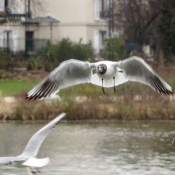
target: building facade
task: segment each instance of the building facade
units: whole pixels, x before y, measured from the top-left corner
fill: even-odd
[[[107,12],[108,8],[108,1],[106,0],[76,0],[72,1],[68,0],[63,0],[65,1],[60,0],[54,1],[56,0],[51,0],[49,1],[45,0],[44,7],[45,10],[39,14],[38,15],[38,16],[42,16],[45,14],[52,16],[60,20],[59,28],[58,33],[59,37],[55,38],[56,41],[65,38],[69,38],[73,41],[77,42],[81,40],[84,43],[89,43],[93,45],[94,49],[98,52],[102,46],[102,40],[105,36],[107,34],[108,28],[108,22],[106,18],[104,18],[104,13]]]
[[[111,0],[76,0],[72,1],[68,0],[34,0],[0,0],[0,48],[6,47],[10,48],[13,52],[22,51],[26,50],[26,51],[30,52],[38,50],[41,48],[49,41],[56,43],[64,38],[68,38],[74,42],[78,42],[81,40],[82,43],[88,44],[92,44],[95,52],[98,53],[102,47],[102,41],[104,37],[108,34],[108,27],[109,29],[108,20],[109,4]],[[8,10],[9,7],[10,13]]]

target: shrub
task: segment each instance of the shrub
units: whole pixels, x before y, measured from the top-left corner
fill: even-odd
[[[10,59],[10,53],[6,51],[0,51],[0,69],[5,69],[6,68],[8,63],[9,63]]]
[[[57,46],[56,48],[53,49],[53,46],[52,48],[53,50],[56,54],[57,60],[60,62],[64,61],[68,59],[74,58],[80,60],[87,60],[94,57],[93,52],[93,48],[88,44],[83,44],[81,41],[81,40],[77,43],[73,42],[68,39],[63,39]],[[55,51],[54,49],[55,49],[57,50]],[[51,54],[52,56],[52,53]]]
[[[104,40],[104,47],[102,51],[101,52],[101,56],[107,59],[115,61],[120,60],[125,58],[126,54],[126,53],[123,40],[122,39],[122,38],[115,37],[113,38],[108,38]]]
[[[46,71],[50,71],[57,67],[60,62],[73,58],[80,60],[87,60],[94,57],[93,54],[93,50],[91,46],[87,44],[82,44],[81,39],[79,43],[75,43],[68,39],[64,39],[57,44],[51,44],[49,41],[47,44],[41,51],[37,57],[35,58],[29,59],[27,64],[26,66],[28,70],[38,69],[42,68],[46,70]]]
[[[42,58],[38,56],[39,57],[33,58],[29,58],[29,59],[26,65],[27,70],[35,70],[35,69],[39,70],[43,68],[43,62]]]

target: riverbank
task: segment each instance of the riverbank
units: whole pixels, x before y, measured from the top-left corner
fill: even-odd
[[[6,78],[0,80],[1,87],[0,88],[0,120],[48,120],[53,118],[62,112],[66,112],[67,114],[66,119],[71,120],[90,120],[96,119],[103,120],[101,119],[131,120],[175,120],[175,96],[166,96],[158,93],[153,90],[149,87],[139,83],[129,82],[123,84],[116,87],[116,91],[115,94],[113,88],[105,88],[106,95],[103,94],[101,87],[90,84],[82,84],[74,86],[64,89],[59,92],[60,98],[61,96],[61,101],[50,102],[38,101],[29,101],[25,100],[24,95],[46,74],[42,73],[35,72],[33,73],[29,73],[20,80],[13,79],[9,75],[10,79]],[[175,87],[175,75],[174,77],[175,69],[167,69],[157,72],[173,87]],[[23,84],[27,85],[24,88]],[[6,96],[10,95],[10,97]]]
[[[0,120],[49,120],[60,114],[62,111],[67,113],[66,120],[91,120],[96,119],[100,120],[104,119],[113,120],[113,119],[120,120],[175,120],[175,102],[173,97],[166,96],[162,95],[158,95],[157,98],[141,96],[133,96],[132,99],[125,96],[120,96],[116,97],[110,96],[100,96],[95,98],[83,96],[78,97],[74,98],[69,97],[61,98],[61,100],[52,102],[44,101],[28,101],[21,98],[7,98],[1,99],[0,106]]]

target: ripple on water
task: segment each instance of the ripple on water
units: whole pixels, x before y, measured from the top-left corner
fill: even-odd
[[[172,142],[175,137],[175,124],[171,122],[153,122],[155,123],[147,122],[116,122],[114,123],[60,123],[48,137],[43,144],[38,157],[50,157],[51,161],[49,165],[41,169],[43,175],[120,175],[175,175],[175,146]],[[45,124],[43,123],[0,123],[0,156],[16,155],[21,153],[29,138],[40,128]],[[4,166],[0,166],[0,175],[21,175],[25,174],[25,170]]]

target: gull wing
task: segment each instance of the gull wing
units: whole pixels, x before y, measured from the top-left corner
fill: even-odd
[[[55,69],[43,80],[27,93],[26,98],[27,99],[39,99],[43,97],[47,97],[51,95],[51,94],[55,94],[61,89],[63,89],[67,87],[83,83],[90,83],[91,73],[90,63],[88,62],[81,61],[72,59],[68,60],[63,62]]]
[[[1,157],[0,160],[0,164],[7,164],[16,160],[16,157]]]
[[[46,166],[49,162],[51,160],[48,158],[39,159],[37,158],[31,158],[27,159],[24,163],[21,164],[25,166],[38,168]]]
[[[42,143],[47,136],[51,131],[54,126],[55,128],[55,125],[67,114],[63,113],[61,114],[53,120],[50,122],[36,133],[33,135],[27,144],[22,154],[17,157],[21,158],[20,157],[26,158],[35,157],[37,154]]]
[[[169,94],[167,95],[169,95],[174,93],[172,87],[159,76],[144,60],[138,57],[134,56],[127,59],[116,63],[117,67],[118,67],[122,70],[124,75],[123,77],[126,81],[130,81],[139,82],[149,86],[153,89],[159,93]]]

